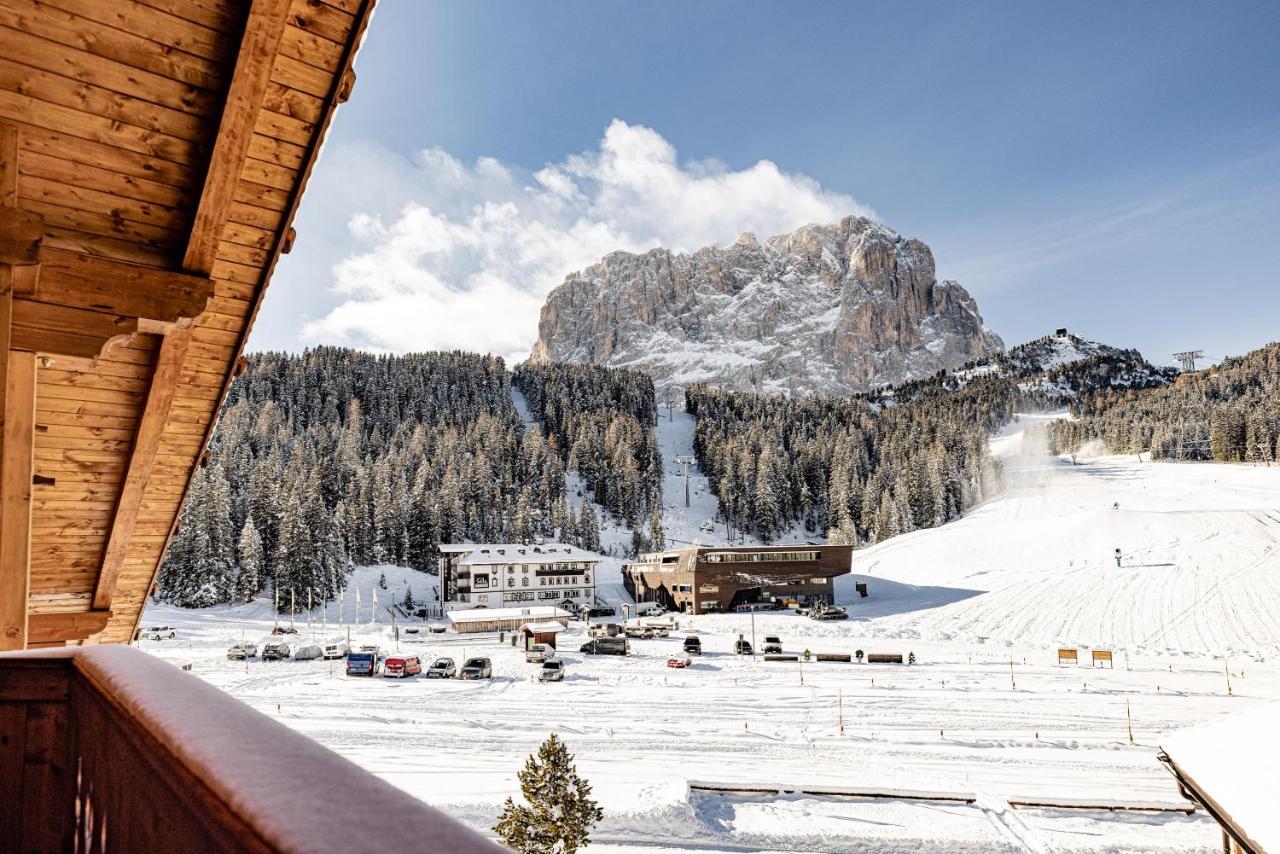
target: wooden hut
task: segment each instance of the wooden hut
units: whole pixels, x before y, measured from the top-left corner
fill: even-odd
[[[545,644],[553,649],[556,649],[556,640],[559,633],[565,630],[566,625],[556,621],[545,621],[534,623],[527,623],[521,626],[520,630],[524,639],[524,647],[527,652],[535,644]]]

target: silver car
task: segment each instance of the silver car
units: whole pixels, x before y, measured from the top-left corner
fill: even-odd
[[[556,659],[543,662],[538,678],[538,682],[554,682],[563,681],[565,669],[563,660]]]

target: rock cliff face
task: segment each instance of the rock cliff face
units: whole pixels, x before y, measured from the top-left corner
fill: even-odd
[[[539,338],[530,357],[536,362],[581,362],[636,369],[651,374],[662,393],[696,382],[709,381],[740,390],[840,395],[927,376],[1002,351],[1002,340],[985,326],[973,298],[956,282],[936,280],[934,259],[928,246],[866,218],[847,217],[837,225],[812,225],[760,242],[749,232],[728,247],[706,247],[688,255],[657,249],[641,254],[616,252],[570,277],[549,295],[540,315]]]

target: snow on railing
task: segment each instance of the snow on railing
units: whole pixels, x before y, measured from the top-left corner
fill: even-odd
[[[169,851],[384,852],[390,850],[493,852],[503,850],[470,829],[368,773],[342,757],[165,662],[129,647],[106,646],[0,655],[0,729],[0,780],[11,780],[6,811],[24,819],[0,824],[0,850]]]

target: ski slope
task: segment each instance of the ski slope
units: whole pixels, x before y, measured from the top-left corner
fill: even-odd
[[[944,588],[955,592],[978,591],[940,609],[899,614],[877,621],[876,630],[886,636],[1025,645],[1101,646],[1139,654],[1263,659],[1280,650],[1280,468],[1141,462],[1135,457],[1078,458],[1077,463],[1049,456],[1030,427],[1045,417],[1023,415],[992,442],[993,452],[1005,466],[1008,490],[943,528],[910,533],[856,553],[855,571],[872,579]],[[1122,549],[1119,568],[1114,560],[1114,549]]]
[[[1035,440],[1039,416],[1024,416],[991,442],[1007,471],[1008,491],[942,528],[905,535],[855,553],[855,571],[838,585],[852,619],[819,624],[791,613],[681,616],[670,638],[635,642],[628,658],[589,657],[576,652],[586,635],[577,622],[559,640],[569,676],[561,684],[539,684],[521,652],[493,635],[392,635],[384,611],[372,612],[371,598],[427,593],[433,578],[400,568],[360,568],[353,578],[363,609],[354,616],[354,592],[328,610],[329,632],[430,657],[484,655],[493,659],[495,678],[486,682],[350,679],[329,662],[228,662],[223,651],[241,638],[260,639],[272,626],[269,603],[188,611],[152,605],[144,620],[178,627],[178,641],[143,642],[143,647],[191,672],[482,831],[491,827],[524,759],[550,731],[565,739],[606,813],[590,851],[796,851],[835,852],[1068,851],[1214,851],[1217,829],[1204,814],[1106,812],[1100,809],[1012,809],[1009,800],[1046,798],[1084,803],[1177,804],[1177,786],[1155,756],[1168,734],[1280,696],[1277,539],[1280,535],[1280,469],[1154,463],[1119,457],[1053,459]],[[676,415],[661,432],[670,475],[665,521],[673,538],[713,540],[700,526],[714,506],[694,484],[688,513],[668,449],[689,442],[692,426]],[[913,666],[770,662],[732,654],[735,638],[778,634],[787,652],[914,652]],[[938,803],[897,795],[883,799],[807,794],[712,795],[689,790],[691,780],[734,786],[972,792],[975,804]],[[665,666],[688,632],[700,635],[707,653],[684,671]],[[1114,670],[1087,666],[1089,647],[1115,651]],[[319,610],[295,620],[304,637],[323,633]],[[1058,646],[1081,648],[1081,666],[1058,666]],[[858,577],[870,583],[870,598],[852,595]]]

